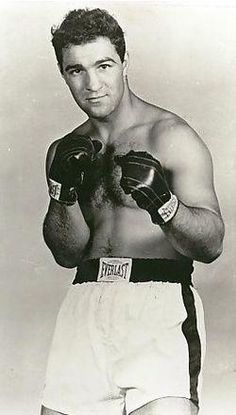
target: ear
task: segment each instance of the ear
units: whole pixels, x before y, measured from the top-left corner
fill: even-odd
[[[127,73],[129,65],[129,56],[128,52],[125,52],[123,64],[123,73],[124,79],[127,75]]]

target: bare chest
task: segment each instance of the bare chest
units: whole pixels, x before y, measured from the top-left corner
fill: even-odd
[[[148,135],[146,131],[142,134],[128,139],[125,137],[114,144],[107,145],[97,156],[93,163],[92,167],[89,172],[85,175],[83,185],[83,203],[85,210],[92,212],[105,208],[111,208],[123,206],[137,208],[136,204],[133,200],[130,195],[126,195],[120,185],[121,173],[121,169],[117,164],[114,156],[128,153],[131,149],[136,150],[149,151],[149,146]]]

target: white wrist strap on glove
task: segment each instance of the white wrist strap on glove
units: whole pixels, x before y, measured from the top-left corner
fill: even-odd
[[[55,199],[55,200],[59,200],[60,198],[61,191],[62,185],[54,180],[49,178],[49,196]]]
[[[176,196],[172,194],[171,193],[171,198],[163,205],[158,209],[158,212],[161,217],[163,220],[163,224],[169,222],[175,215],[178,209],[179,203],[179,202]]]

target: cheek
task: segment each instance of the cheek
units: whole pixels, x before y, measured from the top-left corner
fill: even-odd
[[[124,82],[123,78],[119,73],[119,76],[115,77],[110,85],[111,85],[111,89],[118,98],[123,95],[124,86]]]
[[[71,93],[72,94],[74,98],[81,99],[82,99],[83,95],[83,89],[81,83],[70,83],[72,84],[68,85]]]
[[[74,78],[70,77],[72,78],[65,79],[65,81],[67,85],[72,93],[80,92],[82,88],[82,83],[83,85],[82,79],[79,79],[75,77]]]

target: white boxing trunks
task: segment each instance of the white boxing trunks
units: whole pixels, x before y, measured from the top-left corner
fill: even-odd
[[[198,397],[205,346],[205,334],[202,304],[196,290],[184,281],[180,282],[156,281],[156,276],[152,277],[154,281],[133,282],[123,277],[126,267],[118,267],[117,263],[110,271],[102,271],[100,259],[99,272],[109,278],[105,281],[95,281],[75,283],[69,290],[58,315],[55,332],[49,357],[43,400],[43,406],[70,415],[117,415],[128,414],[151,401],[165,397],[185,397],[198,405]]]

